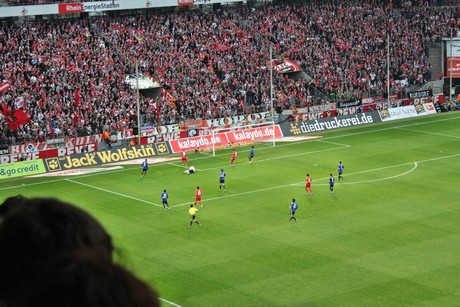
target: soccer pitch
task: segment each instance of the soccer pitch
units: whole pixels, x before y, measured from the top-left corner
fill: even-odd
[[[151,165],[146,177],[142,179],[140,163],[105,172],[77,176],[24,178],[0,182],[0,201],[11,195],[22,194],[29,197],[56,197],[80,206],[100,220],[113,237],[117,248],[116,259],[151,285],[158,293],[164,306],[456,306],[460,303],[460,111],[413,119],[321,133],[322,138],[306,141],[257,144],[253,163],[248,162],[249,147],[237,147],[238,156],[234,168],[229,165],[231,150],[218,151],[215,157],[201,153],[189,153],[189,165],[196,166],[197,174],[186,175],[180,159]],[[198,218],[203,227],[195,224],[189,229],[188,207],[194,202],[194,193],[198,185],[203,191],[203,208],[199,207]],[[297,222],[289,222],[289,205],[294,197],[298,201]],[[160,195],[164,188],[168,191],[171,210],[162,210]],[[306,172],[312,176],[313,196],[305,194],[304,184]],[[219,174],[222,167],[226,173],[226,192],[219,191]],[[343,180],[337,181],[337,167],[339,160],[345,164]],[[336,179],[335,194],[329,191],[328,177],[332,173]]]

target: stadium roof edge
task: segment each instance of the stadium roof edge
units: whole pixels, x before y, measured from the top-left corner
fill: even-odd
[[[35,5],[11,6],[3,6],[0,12],[0,18],[15,17],[21,17],[45,15],[58,15],[94,12],[92,13],[122,10],[144,9],[166,7],[189,6],[207,4],[220,4],[246,2],[245,0],[154,0],[132,0],[128,1],[124,0],[114,0],[112,1],[80,2],[70,3],[62,3]]]

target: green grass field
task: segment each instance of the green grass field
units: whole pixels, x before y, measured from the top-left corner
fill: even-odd
[[[146,178],[140,178],[140,164],[127,166],[120,170],[80,176],[25,178],[0,182],[0,201],[11,195],[21,194],[31,197],[53,196],[80,206],[100,220],[114,238],[117,249],[117,260],[155,288],[166,306],[460,306],[460,113],[456,112],[370,126],[323,133],[321,139],[291,143],[257,144],[254,162],[248,164],[249,147],[238,148],[239,155],[234,168],[229,166],[230,150],[219,151],[215,157],[202,154],[188,153],[190,161],[199,171],[193,175],[184,175],[180,160],[151,165]],[[188,212],[197,184],[203,189],[204,208],[199,208],[198,218],[203,226],[188,228]],[[344,180],[336,183],[335,194],[329,193],[328,178],[331,172],[335,176],[339,159],[345,164]],[[298,222],[289,222],[289,206],[293,197],[299,202]],[[160,195],[164,188],[169,192],[172,210],[164,211],[161,205]],[[219,192],[218,175],[222,167],[227,173],[227,192]],[[314,195],[307,196],[303,187],[306,172],[312,176]]]

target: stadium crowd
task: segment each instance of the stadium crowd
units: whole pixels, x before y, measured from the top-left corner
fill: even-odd
[[[298,61],[311,78],[290,79],[288,74],[273,73],[274,106],[285,110],[295,105],[303,107],[339,99],[344,100],[360,98],[369,95],[381,95],[386,92],[386,70],[387,36],[390,36],[391,86],[393,92],[399,93],[403,84],[422,84],[432,79],[428,55],[430,43],[450,34],[450,29],[459,27],[458,11],[443,7],[415,6],[406,9],[405,14],[399,14],[380,1],[317,1],[303,3],[221,8],[211,11],[203,10],[166,12],[149,10],[147,14],[46,21],[0,26],[0,80],[11,86],[1,94],[3,111],[22,109],[31,118],[30,122],[14,130],[9,129],[5,116],[0,114],[0,137],[5,135],[10,145],[59,137],[72,137],[101,133],[105,130],[132,128],[137,125],[137,109],[136,92],[124,82],[126,74],[134,73],[135,62],[139,62],[139,72],[149,74],[158,80],[163,88],[159,96],[140,95],[141,124],[150,125],[178,123],[186,119],[219,117],[270,110],[269,46],[273,46],[273,53],[275,58],[288,58]],[[319,98],[311,98],[316,89],[325,94]]]

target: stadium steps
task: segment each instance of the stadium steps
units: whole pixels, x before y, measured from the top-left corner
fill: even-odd
[[[442,70],[441,65],[441,43],[439,42],[434,42],[436,43],[432,43],[430,47],[428,52],[429,62],[431,64],[432,70],[432,79],[433,81],[439,79],[439,75]]]
[[[441,66],[441,42],[435,42],[430,46],[428,54],[429,58],[429,62],[432,68],[432,80],[423,85],[419,90],[423,90],[432,89],[434,94],[438,94],[443,92],[443,80],[439,80],[439,75],[442,69]]]
[[[434,94],[438,94],[443,93],[443,80],[439,80],[439,75],[442,69],[441,66],[441,42],[435,42],[430,45],[428,56],[428,60],[431,65],[432,69],[432,76],[431,81],[427,82],[422,86],[413,86],[407,89],[406,88],[406,92],[418,91],[432,89]]]

